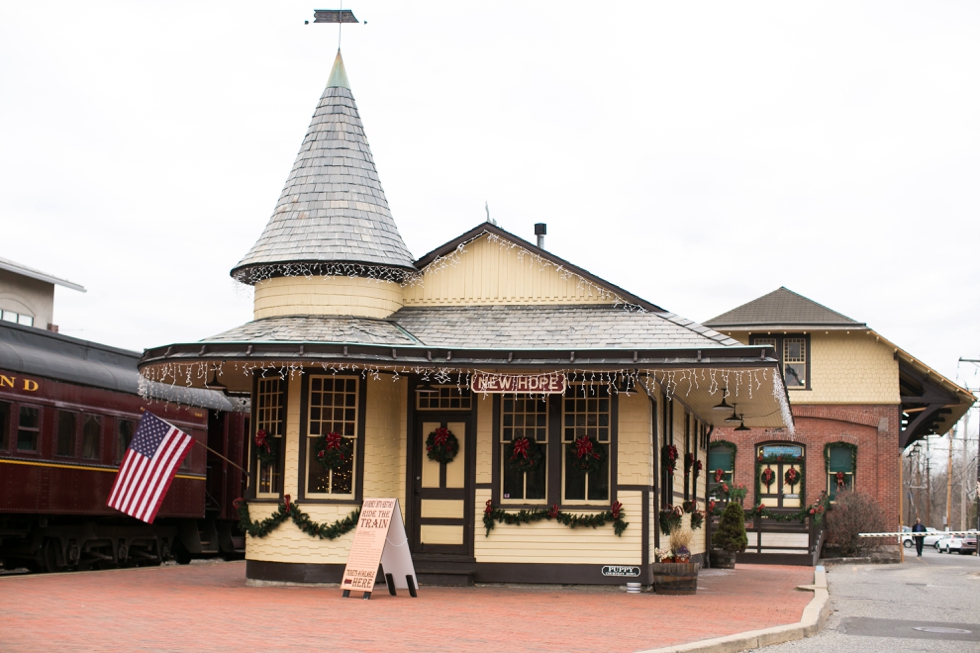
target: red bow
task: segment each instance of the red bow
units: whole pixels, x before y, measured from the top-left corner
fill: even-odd
[[[557,503],[552,505],[548,512],[548,517],[554,519],[552,518],[556,518],[559,512],[559,507]]]
[[[342,436],[335,432],[332,432],[325,435],[325,449],[337,449],[341,448],[342,440]]]
[[[714,478],[714,479],[716,483],[721,482],[722,478],[723,478],[724,472],[721,468],[719,468],[715,471]]]
[[[612,503],[611,510],[613,519],[619,519],[620,513],[622,509],[622,505],[618,500]]]
[[[790,468],[787,473],[787,477],[791,484],[796,481],[798,474],[797,470],[794,468]]]
[[[845,476],[843,472],[836,472],[836,482],[838,488],[843,488],[845,483]]]
[[[513,453],[509,460],[515,460],[519,455],[523,455],[526,460],[529,460],[529,449],[530,441],[525,437],[515,440],[513,444]]]
[[[587,435],[575,440],[576,454],[578,458],[589,455],[596,459],[600,458],[599,454],[593,450],[593,444],[591,439]]]
[[[445,445],[448,439],[449,433],[448,428],[436,428],[434,439],[434,446],[441,446]]]
[[[285,514],[289,514],[291,507],[290,502],[291,498],[289,494],[284,495]]]
[[[762,474],[762,479],[766,484],[768,486],[772,484],[774,476],[774,473],[772,469],[767,467]]]
[[[271,452],[270,446],[267,440],[268,436],[266,431],[263,429],[261,429],[256,432],[255,439],[255,443],[256,447],[260,448],[264,448],[267,453]]]
[[[485,513],[486,515],[490,515],[492,513],[493,509],[492,504],[492,500],[487,500],[486,502]]]

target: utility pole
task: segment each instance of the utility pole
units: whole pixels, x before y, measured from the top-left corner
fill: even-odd
[[[947,476],[947,485],[946,512],[944,524],[945,530],[951,530],[951,504],[952,482],[953,439],[953,430],[948,431],[949,441],[948,453]]]
[[[926,472],[926,524],[932,524],[931,499],[931,485],[930,462],[930,440],[928,436],[925,438],[926,444],[926,458],[925,462]]]
[[[977,527],[980,531],[980,450],[978,450],[977,463],[977,500],[978,504],[977,515]],[[971,359],[960,357],[959,362],[967,362],[975,364],[980,364],[980,359]],[[972,392],[977,392],[977,390],[967,388]],[[980,548],[978,548],[978,555],[980,555]],[[964,476],[964,485],[966,480]]]
[[[967,444],[969,431],[968,427],[969,423],[970,411],[968,410],[964,418],[963,425],[961,430],[962,440],[962,459],[960,467],[960,480],[961,490],[960,513],[960,530],[967,530],[967,513],[966,506],[968,497],[967,464],[968,466],[967,453]]]

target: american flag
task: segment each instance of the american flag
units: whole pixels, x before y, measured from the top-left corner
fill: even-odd
[[[108,501],[108,506],[148,523],[152,523],[180,464],[189,452],[194,438],[146,411],[142,416],[135,434],[123,459]]]

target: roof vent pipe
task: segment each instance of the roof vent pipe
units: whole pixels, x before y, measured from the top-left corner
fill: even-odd
[[[534,226],[534,231],[537,238],[537,247],[540,249],[544,249],[544,238],[547,233],[547,227],[546,223],[536,223]]]

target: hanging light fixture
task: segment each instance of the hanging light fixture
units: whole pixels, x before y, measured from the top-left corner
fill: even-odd
[[[733,430],[737,432],[740,431],[748,431],[752,430],[748,427],[745,427],[744,420],[742,421],[741,421],[740,425],[734,429]]]
[[[722,398],[721,402],[713,407],[713,410],[734,410],[733,406],[726,403],[727,388],[722,388]]]
[[[742,417],[737,412],[736,408],[737,404],[733,404],[731,408],[732,408],[732,415],[724,419],[725,423],[732,424],[742,421]]]
[[[416,387],[415,392],[419,395],[427,395],[438,394],[439,390],[431,385],[430,381],[425,381],[420,385]]]
[[[217,377],[217,367],[213,371],[212,380],[205,383],[207,388],[208,389],[225,393],[228,391],[228,387],[220,382]]]

